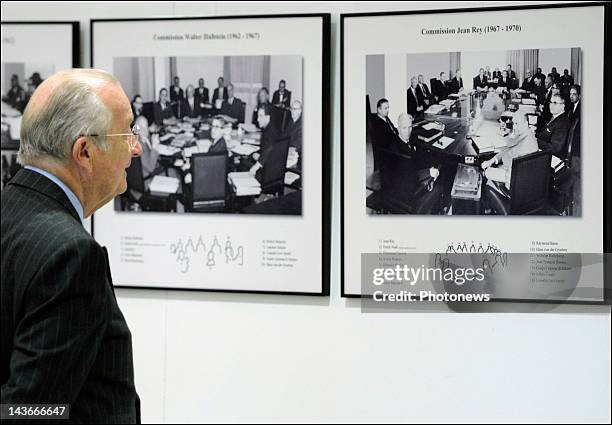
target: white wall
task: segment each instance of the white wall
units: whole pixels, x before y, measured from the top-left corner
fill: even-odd
[[[307,100],[303,98],[303,62],[303,57],[295,55],[274,55],[270,57],[270,72],[269,87],[270,101],[275,90],[277,90],[280,80],[286,80],[286,88],[292,92],[291,99],[300,101],[304,104]]]
[[[490,71],[492,72],[497,68],[502,71],[506,69],[507,64],[506,51],[504,50],[496,50],[492,51],[468,51],[461,52],[461,63],[462,75],[466,88],[473,89],[473,78],[478,75],[480,67],[486,69],[486,65],[490,67]]]
[[[204,78],[205,82],[205,86],[209,89],[209,95],[212,100],[213,91],[217,86],[217,78],[223,75],[223,68],[224,60],[223,56],[195,56],[191,57],[176,57],[177,73],[180,79],[180,85],[184,90],[190,84],[197,88],[199,78]]]
[[[410,81],[413,76],[417,78],[419,74],[423,74],[425,82],[431,90],[431,85],[430,80],[433,78],[438,78],[441,72],[446,72],[446,79],[450,79],[450,53],[419,53],[415,54],[408,54],[404,56],[407,64],[407,71],[403,83],[400,87],[406,91],[410,85]]]
[[[563,75],[564,69],[568,69],[569,73],[572,74],[571,69],[571,47],[567,48],[559,49],[540,49],[538,56],[538,66],[542,68],[542,72],[546,75],[551,72],[551,67],[556,67],[558,73]],[[580,46],[571,46],[575,48]]]
[[[339,181],[340,148],[338,12],[459,7],[463,4],[385,3],[287,4],[245,3],[241,4],[169,2],[140,4],[60,3],[30,5],[4,2],[2,8],[3,20],[81,20],[83,64],[89,65],[89,18],[204,15],[318,12],[332,11],[333,185],[331,297],[321,298],[135,290],[117,290],[119,301],[133,334],[136,382],[143,404],[143,422],[312,421],[479,421],[591,421],[610,422],[610,318],[609,309],[560,307],[547,314],[445,314],[441,313],[387,314],[361,314],[358,301],[340,299],[340,212]],[[467,6],[481,6],[489,2],[475,2]]]
[[[385,70],[384,55],[379,54],[375,55],[366,55],[366,92],[369,96],[370,104],[370,109],[372,113],[376,113],[376,105],[378,100],[385,97]]]

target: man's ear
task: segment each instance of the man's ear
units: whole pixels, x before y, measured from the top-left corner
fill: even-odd
[[[88,137],[82,136],[77,139],[73,145],[72,152],[72,158],[75,163],[78,167],[80,173],[84,173],[90,176],[93,172],[93,150],[95,149],[93,141]]]

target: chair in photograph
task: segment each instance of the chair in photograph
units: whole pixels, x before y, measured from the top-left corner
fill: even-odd
[[[147,189],[145,182],[155,175],[143,176],[143,172],[142,163],[140,157],[132,157],[130,166],[126,171],[127,190],[121,196],[121,200],[120,204],[123,211],[128,210],[130,206],[136,204],[144,211],[176,211],[176,201],[172,194],[163,195],[153,194]]]
[[[284,183],[289,143],[289,137],[284,137],[277,140],[269,149],[269,153],[267,156],[265,165],[258,173],[258,179],[261,184],[261,193],[269,194],[282,195],[284,192]]]
[[[366,206],[378,213],[389,214],[437,214],[442,211],[443,201],[443,194],[438,185],[434,185],[434,190],[428,191],[418,180],[418,172],[415,161],[411,156],[385,149],[377,148],[381,160],[380,179],[380,190],[372,193],[366,199]]]
[[[224,212],[226,207],[227,189],[227,152],[220,152],[218,153],[201,153],[192,155],[191,160],[191,169],[192,181],[191,190],[187,204],[187,210],[191,212]]]
[[[516,215],[547,214],[551,177],[551,163],[552,153],[548,150],[536,152],[519,157],[513,159],[509,191],[503,184],[494,183],[496,188],[486,187],[485,192],[492,210],[499,215]]]

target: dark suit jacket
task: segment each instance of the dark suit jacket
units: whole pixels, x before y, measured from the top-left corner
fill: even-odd
[[[179,111],[179,118],[189,117],[194,118],[202,116],[203,110],[200,106],[200,104],[194,96],[194,104],[193,108],[191,107],[187,98],[186,98],[181,101],[181,105]]]
[[[1,318],[1,403],[70,403],[70,422],[113,423],[132,423],[140,421],[140,402],[134,384],[131,334],[115,298],[106,251],[84,229],[77,214],[63,191],[49,179],[31,170],[22,169],[2,191],[1,208]]]
[[[556,118],[549,122],[536,132],[536,136],[539,148],[543,150],[551,150],[553,154],[562,159],[565,159],[566,145],[567,138],[570,125],[566,113],[562,113]]]
[[[547,92],[545,88],[542,84],[538,86],[534,84],[532,86],[532,92],[537,96],[536,101],[538,105],[542,104],[542,106],[545,102],[546,98],[546,94]]]
[[[421,114],[425,108],[423,100],[416,89],[414,95],[411,86],[407,90],[407,112],[415,118],[417,114]],[[418,106],[423,106],[423,110],[417,111]]]
[[[282,137],[281,133],[275,125],[270,122],[267,127],[263,129],[260,142],[260,151],[261,155],[258,161],[261,165],[265,166],[268,157],[270,153],[272,146]]]
[[[447,82],[447,86],[451,94],[452,93],[458,93],[461,87],[462,89],[463,87],[463,81],[461,77],[458,81],[456,77],[452,77],[454,78]]]
[[[195,89],[195,93],[194,96],[198,103],[209,103],[209,90],[206,86],[202,88],[199,87]]]
[[[437,96],[438,100],[438,102],[447,98],[449,93],[449,91],[447,87],[441,80],[437,79],[433,79],[431,83],[432,84],[432,88],[431,88],[433,96]]]
[[[174,112],[172,108],[168,106],[162,111],[161,103],[157,102],[153,104],[154,122],[159,125],[163,125],[163,119],[173,118],[175,116]]]
[[[478,75],[473,78],[473,89],[475,90],[478,88],[484,88],[488,86],[488,79],[486,75],[483,75],[482,80],[480,79],[480,75]]]
[[[302,116],[300,116],[297,121],[291,120],[286,131],[286,135],[290,138],[289,142],[289,146],[295,147],[301,157],[302,137]]]
[[[286,89],[284,91],[284,95],[282,103],[285,107],[290,107],[291,101],[291,91],[290,91]],[[280,99],[280,92],[281,91],[277,90],[273,93],[272,104],[275,105],[281,104]]]
[[[209,153],[216,153],[227,152],[227,146],[225,138],[221,137],[217,142],[212,145],[211,146],[208,152]]]
[[[569,105],[567,112],[568,118],[571,122],[575,121],[576,119],[580,118],[581,110],[581,103],[580,100],[574,112],[574,104],[570,102]]]
[[[241,99],[234,97],[231,104],[226,100],[223,101],[220,113],[237,119],[240,123],[244,123],[244,115],[243,117],[244,110],[242,106],[242,102]]]
[[[560,82],[562,86],[567,87],[568,87],[574,84],[574,81],[573,76],[572,76],[568,74],[567,76],[563,75],[560,76]]]
[[[417,94],[421,97],[421,101],[424,105],[424,100],[426,99],[430,100],[431,98],[431,93],[428,87],[425,83],[422,84],[423,88],[424,89],[421,89],[421,85],[417,85]]]
[[[372,118],[372,132],[373,142],[376,147],[383,148],[387,149],[393,146],[393,142],[396,137],[398,133],[395,127],[388,118],[384,120],[376,114]]]
[[[179,106],[184,98],[184,92],[182,88],[178,87],[178,93],[174,91],[176,86],[172,85],[168,90],[170,98],[172,108],[175,116],[179,116]]]
[[[532,78],[525,78],[521,86],[521,89],[528,91],[532,91],[533,89],[533,87]]]
[[[214,89],[212,101],[213,105],[216,101],[216,100],[220,98],[219,95],[219,89],[218,87]],[[225,88],[223,92],[223,100],[227,100],[228,98],[227,88]]]

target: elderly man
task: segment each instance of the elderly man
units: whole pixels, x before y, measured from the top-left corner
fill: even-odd
[[[223,101],[220,113],[228,116],[235,119],[240,123],[244,123],[244,109],[242,105],[242,100],[234,96],[234,87],[231,83],[227,85],[227,90],[228,98]]]
[[[517,157],[526,155],[538,151],[538,144],[536,138],[529,127],[528,120],[524,113],[516,112],[513,117],[513,132],[508,138],[506,147],[492,158],[482,163],[482,168],[485,170],[494,165],[498,165],[507,172],[507,181],[509,181],[513,159]],[[487,174],[488,179],[492,176]]]
[[[45,80],[34,93],[23,115],[18,161],[24,166],[3,190],[1,204],[1,318],[1,404],[35,404],[64,403],[70,405],[69,415],[72,422],[113,423],[134,423],[140,421],[140,402],[134,386],[131,334],[115,299],[106,252],[82,226],[82,220],[126,190],[126,172],[132,157],[140,154],[140,143],[130,127],[133,120],[130,103],[117,80],[106,72],[88,69],[75,69],[58,73]]]
[[[439,175],[438,168],[430,166],[419,157],[410,141],[412,130],[413,117],[405,112],[398,116],[398,133],[394,143],[393,151],[399,153],[402,161],[401,171],[394,167],[382,166],[381,171],[381,180],[396,187],[391,188],[399,200],[412,204],[413,212],[417,214],[427,214],[436,213],[440,210],[442,197],[441,188],[434,184]],[[397,171],[401,173],[401,177],[398,182],[398,176],[393,174]]]
[[[417,79],[414,75],[411,79],[411,84],[407,91],[407,112],[414,117],[423,115],[425,105],[423,102],[423,98],[419,95],[418,90],[418,83]]]
[[[418,74],[418,79],[417,94],[420,96],[421,100],[425,106],[429,106],[431,97],[431,93],[428,86],[427,85],[424,81],[424,77],[422,74]]]
[[[302,142],[302,105],[300,101],[294,100],[291,107],[291,122],[290,122],[287,130],[287,134],[290,138],[289,145],[295,147],[299,155],[301,156]]]

